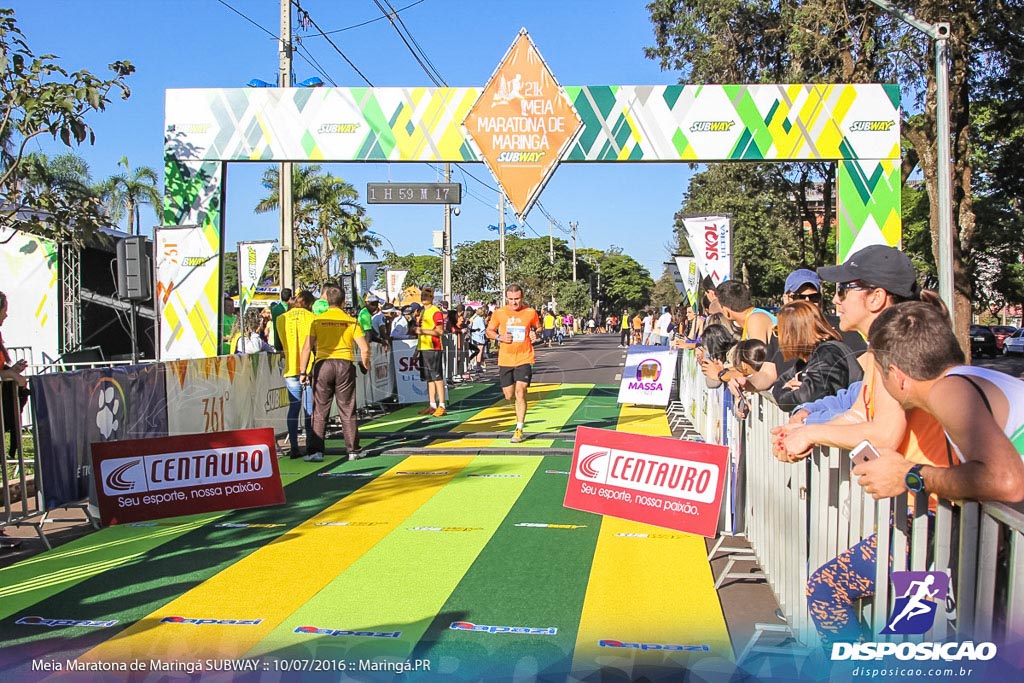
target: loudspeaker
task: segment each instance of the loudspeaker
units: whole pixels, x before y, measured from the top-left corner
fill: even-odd
[[[143,236],[131,236],[119,240],[116,247],[117,261],[117,289],[119,298],[135,301],[145,301],[151,299],[152,287],[152,277],[150,260],[146,253],[146,242]]]

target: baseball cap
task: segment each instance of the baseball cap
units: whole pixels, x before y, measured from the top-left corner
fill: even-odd
[[[414,302],[409,305],[409,310],[412,312],[416,312],[420,310],[423,308],[421,304],[417,303]]]
[[[366,303],[380,303],[380,299],[376,296],[371,294],[372,295],[367,295],[365,299]]]
[[[883,245],[871,245],[854,253],[842,265],[817,268],[818,274],[823,281],[842,283],[859,280],[883,289],[892,294],[906,298],[916,297],[920,290],[916,278],[916,272],[908,256],[896,248]]]
[[[786,278],[784,292],[787,293],[796,293],[804,286],[809,284],[812,285],[819,291],[821,290],[821,281],[817,273],[808,269],[799,269],[790,273]]]

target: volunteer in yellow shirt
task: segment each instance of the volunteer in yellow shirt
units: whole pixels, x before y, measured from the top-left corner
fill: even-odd
[[[311,435],[307,443],[308,454],[302,459],[311,462],[322,462],[326,427],[332,398],[336,401],[340,414],[349,460],[357,460],[367,455],[359,447],[358,422],[356,416],[356,372],[353,344],[359,349],[363,371],[368,369],[370,361],[370,350],[358,321],[343,310],[345,292],[338,286],[333,284],[325,287],[323,294],[329,309],[314,319],[300,355],[300,380],[307,385],[311,381],[304,369],[308,366],[311,354],[315,353],[312,377],[314,403]]]
[[[312,389],[303,386],[300,380],[301,373],[310,371],[310,366],[300,366],[300,358],[303,346],[310,333],[312,323],[316,316],[311,311],[315,297],[307,290],[302,290],[287,302],[292,307],[277,317],[275,324],[276,338],[279,342],[285,360],[284,379],[289,396],[289,403],[286,421],[290,446],[289,457],[293,459],[301,457],[298,442],[298,426],[300,409],[305,413],[304,426],[307,443],[312,433]]]

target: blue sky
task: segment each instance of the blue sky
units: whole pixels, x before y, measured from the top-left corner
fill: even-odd
[[[162,173],[164,94],[166,88],[241,87],[253,77],[275,82],[278,62],[277,40],[216,0],[8,0],[34,52],[57,54],[64,68],[106,74],[105,65],[120,58],[130,60],[138,70],[129,80],[133,96],[127,101],[116,100],[106,112],[90,119],[98,141],[76,151],[88,161],[95,180],[117,173],[117,160],[126,155],[133,166],[147,165]],[[561,85],[620,85],[676,83],[679,77],[644,57],[643,48],[655,42],[644,1],[597,0],[391,0],[410,31],[450,86],[483,86],[519,30],[525,26]],[[672,220],[692,172],[686,164],[643,163],[635,164],[564,164],[555,172],[539,201],[567,229],[570,221],[579,221],[579,246],[602,249],[618,245],[659,278],[672,238]],[[330,36],[374,86],[430,86],[431,82],[372,0],[302,0],[302,6],[319,26]],[[278,238],[278,215],[256,215],[252,208],[267,192],[259,183],[265,164],[233,164],[228,167],[225,241],[230,250],[238,240]],[[442,208],[434,206],[404,207],[369,205],[374,231],[386,236],[400,253],[426,253],[432,245],[432,231],[442,229]],[[486,226],[497,223],[497,193],[453,169],[453,181],[465,184],[461,215],[453,219],[454,243],[493,238]],[[298,81],[318,74],[305,55],[309,55],[340,86],[365,86],[365,82],[314,28],[303,32],[295,22],[302,48],[295,56],[293,70]],[[400,181],[431,182],[442,180],[434,169],[424,164],[329,164],[329,170],[365,192],[366,182]],[[223,0],[274,35],[278,34],[280,0]],[[527,218],[537,235],[548,236],[548,220],[535,208]],[[483,164],[466,164],[467,171],[492,187],[496,185]],[[41,140],[40,149],[51,156],[65,150],[61,145]],[[143,214],[143,224],[155,225],[155,213]]]

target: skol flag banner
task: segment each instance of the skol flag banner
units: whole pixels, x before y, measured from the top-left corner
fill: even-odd
[[[674,256],[676,266],[680,274],[684,290],[691,306],[695,305],[700,279],[697,266],[696,259],[691,257]]]
[[[628,351],[620,385],[617,402],[641,405],[667,405],[669,400],[677,351],[663,346],[631,346]]]
[[[406,278],[408,274],[408,270],[387,270],[385,279],[386,295],[389,302],[394,303],[400,297]]]
[[[709,537],[715,536],[725,481],[728,475],[728,447],[683,441],[671,438],[647,436],[579,426],[576,436],[573,460],[564,502],[565,507],[646,523]]]
[[[527,33],[523,29],[517,37],[465,118],[463,124],[468,136],[480,151],[480,155],[521,219],[527,214],[560,160],[584,124],[566,93],[558,83]]]
[[[701,216],[699,217],[687,217],[683,219],[688,242],[695,256],[698,269],[705,275],[711,278],[715,286],[732,277],[731,242],[731,218],[724,216]]]
[[[245,309],[255,296],[257,286],[260,282],[265,265],[276,241],[238,242],[238,253],[239,263],[238,270],[240,303],[243,314]]]
[[[220,292],[219,271],[219,243],[212,244],[203,229],[197,225],[172,228],[157,228],[156,233],[156,287],[160,334],[159,354],[162,360],[211,357],[217,355],[219,344],[217,318]]]

